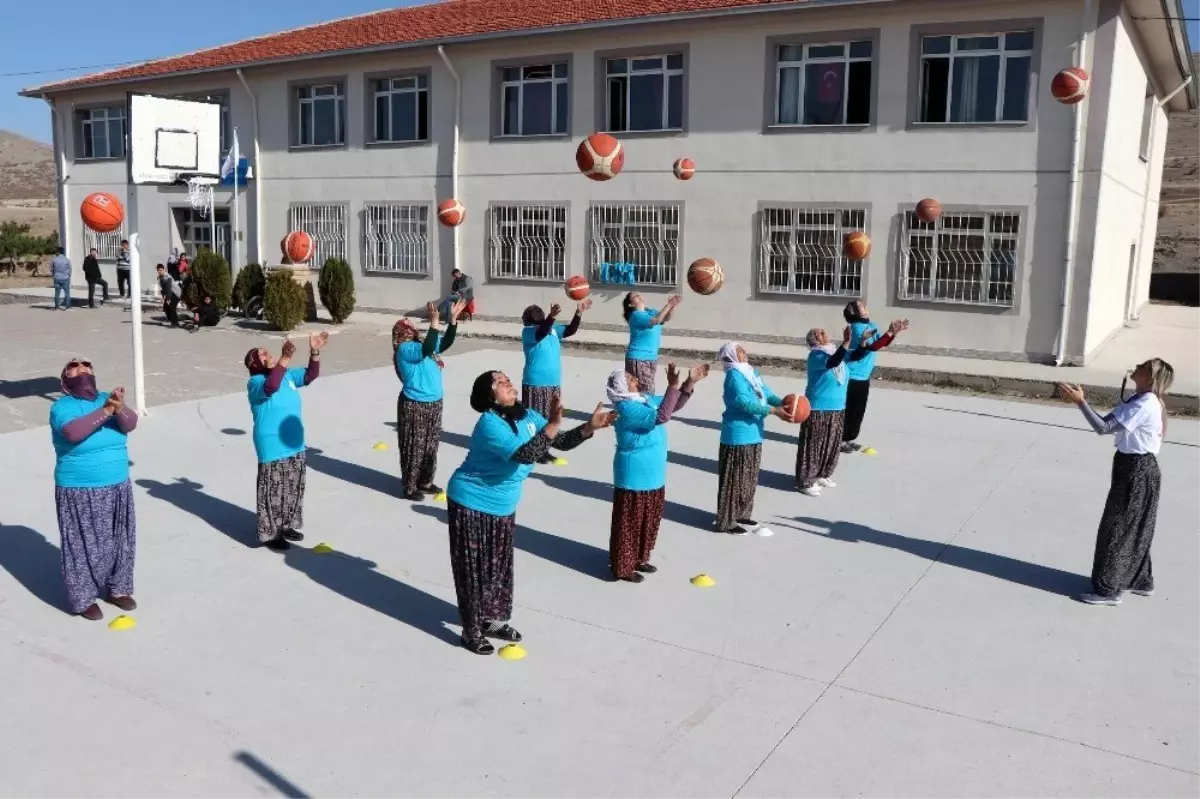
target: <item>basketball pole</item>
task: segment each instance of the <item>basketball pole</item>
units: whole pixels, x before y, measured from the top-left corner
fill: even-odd
[[[131,298],[131,315],[134,381],[134,408],[139,416],[146,416],[143,339],[142,332],[142,309],[140,275],[140,261],[137,204],[137,184],[130,183],[127,206],[127,217],[131,222],[132,232],[129,237],[130,249],[130,275],[129,286]]]

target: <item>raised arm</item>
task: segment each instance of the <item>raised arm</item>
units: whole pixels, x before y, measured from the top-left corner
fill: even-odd
[[[1123,427],[1113,412],[1102,417],[1094,410],[1086,400],[1083,390],[1077,385],[1065,383],[1059,383],[1058,388],[1061,397],[1077,405],[1085,419],[1096,433],[1100,435],[1112,434]]]
[[[434,327],[430,327],[426,334],[422,344],[422,357],[433,357],[438,351],[438,346],[440,335],[441,335],[438,329]]]
[[[122,405],[121,409],[115,416],[116,423],[119,430],[127,435],[136,429],[139,419],[138,414],[127,406]]]
[[[442,335],[440,344],[437,349],[438,353],[444,353],[448,351],[456,340],[456,335],[457,327],[456,322],[451,322],[447,327],[445,331]]]
[[[68,422],[61,427],[60,432],[65,439],[72,444],[79,443],[101,428],[113,414],[108,405],[106,405],[93,411],[78,417]]]
[[[670,420],[674,412],[683,404],[681,387],[671,386],[666,391],[660,404],[657,409],[655,421],[656,425],[664,424]]]
[[[556,317],[561,311],[561,307],[557,304],[553,304],[549,312],[539,324],[535,331],[535,340],[539,342],[551,333],[556,323]]]

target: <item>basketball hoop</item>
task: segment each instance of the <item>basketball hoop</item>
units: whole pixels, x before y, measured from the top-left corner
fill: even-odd
[[[202,217],[206,218],[213,203],[213,188],[219,181],[215,178],[200,176],[187,178],[190,207]]]

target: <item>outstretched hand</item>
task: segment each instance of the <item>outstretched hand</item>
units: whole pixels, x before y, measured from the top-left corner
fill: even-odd
[[[667,369],[668,387],[679,388],[681,381],[681,374],[676,366],[673,362],[668,364]]]
[[[710,365],[707,363],[702,363],[692,367],[689,371],[689,380],[693,383],[698,382],[708,376],[710,369]]]
[[[438,322],[440,317],[440,313],[437,306],[434,302],[428,302],[426,305],[427,316],[431,325],[436,325]]]
[[[310,349],[314,351],[319,351],[325,347],[329,339],[329,331],[323,331],[319,333],[312,334],[309,339]]]
[[[1086,401],[1084,392],[1080,386],[1064,382],[1058,384],[1058,390],[1060,395],[1066,400],[1078,405],[1082,404]]]
[[[851,326],[845,326],[843,333],[843,337],[842,346],[848,348],[852,339],[853,334]]]
[[[909,319],[896,319],[889,326],[888,331],[894,336],[903,331],[907,330],[909,326]]]
[[[549,316],[553,318],[558,316],[562,310],[561,305],[557,303],[553,303],[550,308]]]
[[[451,305],[450,312],[449,324],[454,325],[456,324],[460,316],[465,310],[468,304],[466,300],[460,298]]]
[[[109,408],[114,415],[120,412],[123,409],[124,387],[115,387],[105,402],[105,407]]]
[[[588,298],[578,303],[576,307],[576,312],[581,314],[590,309],[593,303],[592,299]]]
[[[672,308],[678,305],[682,302],[682,295],[676,294],[670,296],[667,301],[667,306]]]
[[[281,350],[282,358],[289,359],[295,354],[296,346],[293,340],[289,338],[284,343]]]
[[[604,409],[604,403],[599,403],[588,422],[588,429],[593,432],[597,430],[609,427],[614,423],[616,416],[616,411]]]

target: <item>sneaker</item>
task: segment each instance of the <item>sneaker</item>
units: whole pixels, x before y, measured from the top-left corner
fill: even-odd
[[[293,542],[303,541],[304,535],[299,531],[292,529],[285,529],[281,531],[281,535],[285,540]]]
[[[656,566],[649,563],[640,564],[635,567],[636,571],[648,574],[656,573],[658,571]]]
[[[87,620],[96,621],[103,619],[103,613],[97,604],[94,603],[78,615]]]
[[[800,489],[800,493],[813,497],[819,497],[821,494],[821,488],[817,485],[814,485],[806,487]]]
[[[844,442],[840,448],[840,452],[844,454],[851,454],[859,450],[859,446],[851,442]]]
[[[419,487],[419,490],[427,494],[438,494],[443,493],[444,489],[433,483]]]
[[[1145,597],[1149,597],[1153,596],[1155,592],[1153,588],[1149,589],[1131,589],[1130,592],[1135,595]]]
[[[645,579],[641,573],[635,572],[632,574],[618,578],[621,581],[625,581],[633,583],[640,583]]]
[[[420,491],[415,491],[411,492],[404,493],[404,499],[415,502],[422,501],[426,498],[424,493]]]
[[[837,484],[833,481],[827,478],[817,478],[816,484],[821,487],[827,488],[831,488],[836,487]]]
[[[759,526],[757,521],[756,521],[751,518],[743,518],[737,520],[739,524],[749,528],[755,528]]]
[[[721,532],[733,535],[748,535],[748,530],[744,527],[739,524],[730,529],[719,531]]]
[[[113,605],[126,612],[131,612],[137,608],[137,602],[130,596],[111,596],[106,599],[108,603]]]
[[[1115,606],[1121,604],[1121,596],[1107,597],[1093,593],[1086,593],[1079,596],[1079,601],[1092,605],[1096,605]]]

